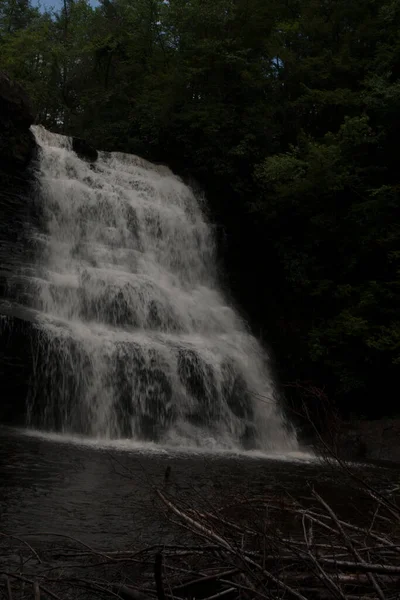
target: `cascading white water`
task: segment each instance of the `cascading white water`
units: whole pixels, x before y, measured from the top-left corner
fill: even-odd
[[[285,425],[277,403],[264,352],[236,313],[226,302],[218,286],[212,229],[205,219],[199,198],[165,167],[155,166],[137,157],[118,153],[100,153],[95,165],[83,161],[73,152],[71,139],[48,132],[41,127],[33,127],[40,148],[39,194],[44,213],[45,233],[40,236],[42,249],[30,283],[34,306],[38,310],[40,325],[40,355],[37,360],[35,381],[29,401],[30,423],[40,427],[104,437],[125,437],[153,439],[168,443],[215,444],[225,446],[249,445],[271,450],[296,450],[296,437]]]

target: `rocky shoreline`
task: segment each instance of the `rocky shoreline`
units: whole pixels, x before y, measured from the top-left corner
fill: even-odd
[[[376,420],[368,420],[356,419],[352,421],[344,423],[342,428],[337,436],[336,443],[339,455],[343,456],[343,458],[369,460],[400,462],[400,417],[394,417],[392,418],[384,418]]]

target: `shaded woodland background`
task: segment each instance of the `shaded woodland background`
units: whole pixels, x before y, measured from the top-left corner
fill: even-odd
[[[215,224],[224,283],[254,331],[272,351],[277,375],[290,407],[297,409],[303,401],[333,403],[344,417],[354,415],[372,418],[399,414],[397,388],[400,359],[400,178],[399,161],[400,115],[400,0],[121,0],[102,0],[95,9],[85,0],[65,0],[61,11],[41,10],[26,0],[0,0],[0,68],[25,87],[36,109],[37,121],[53,131],[83,137],[99,149],[129,152],[169,165],[175,172],[200,186],[207,196],[210,220]]]

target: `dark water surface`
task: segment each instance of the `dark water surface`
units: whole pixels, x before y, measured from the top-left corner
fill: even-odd
[[[0,428],[0,531],[15,535],[55,532],[75,537],[95,547],[126,548],[133,544],[168,543],[171,533],[157,516],[153,487],[163,487],[166,467],[171,466],[169,492],[187,497],[188,501],[195,503],[201,498],[215,504],[236,494],[255,494],[270,490],[276,492],[284,490],[298,499],[309,494],[311,485],[337,506],[362,513],[363,507],[357,505],[357,490],[350,488],[347,479],[320,462],[305,455],[290,459],[221,454],[167,451],[155,447],[135,448],[128,444],[110,445],[76,443]],[[399,467],[395,465],[358,465],[355,470],[372,483],[388,489],[398,483]]]

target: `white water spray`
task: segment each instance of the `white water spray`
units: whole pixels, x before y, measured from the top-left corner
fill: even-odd
[[[40,347],[29,405],[30,424],[41,428],[108,438],[150,439],[169,444],[217,445],[226,447],[249,446],[265,450],[292,451],[297,449],[296,437],[283,423],[263,350],[225,299],[218,286],[212,230],[202,212],[200,199],[165,167],[155,166],[137,157],[118,153],[101,153],[95,165],[84,162],[73,152],[71,140],[34,126],[33,130],[40,148],[39,197],[43,207],[46,232],[39,237],[42,248],[30,285],[40,324]]]

